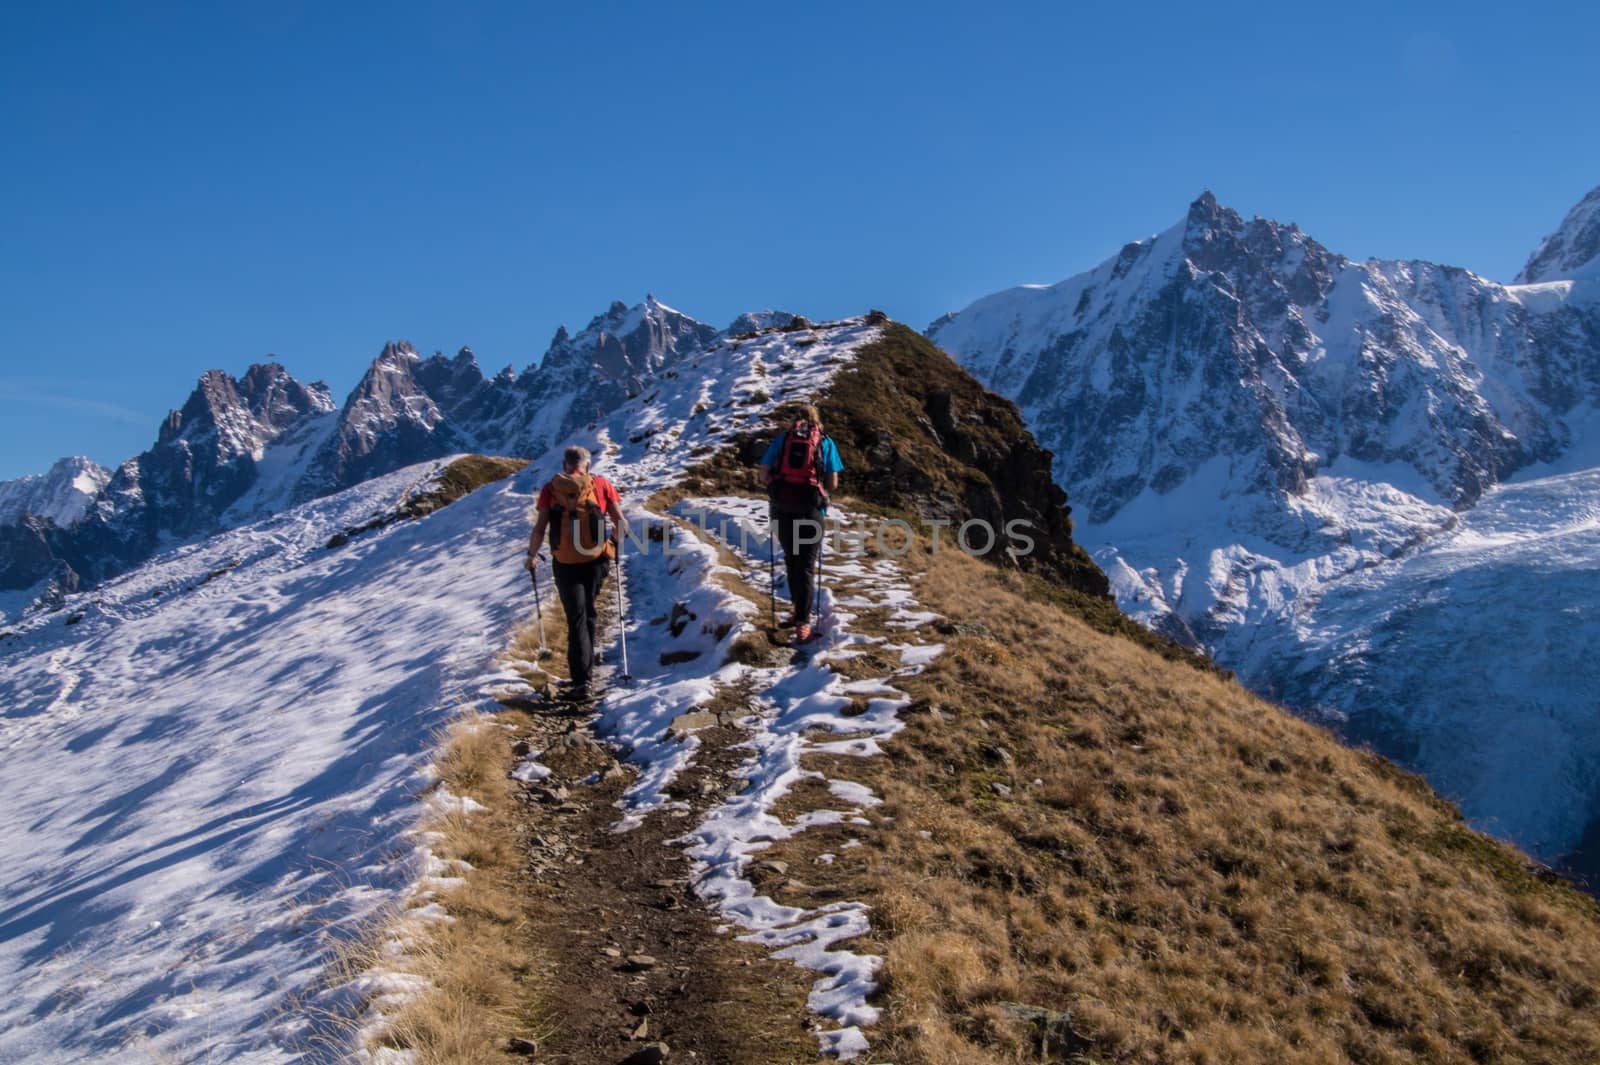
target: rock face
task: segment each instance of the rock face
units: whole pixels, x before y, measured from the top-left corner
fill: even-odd
[[[1132,244],[1091,273],[1055,285],[1003,291],[931,326],[928,333],[992,387],[1015,399],[1047,446],[1055,447],[1089,522],[1101,525],[1143,493],[1165,494],[1220,459],[1223,489],[1228,495],[1305,495],[1308,479],[1341,461],[1409,466],[1434,500],[1467,506],[1512,470],[1557,456],[1572,440],[1562,415],[1600,395],[1600,369],[1595,363],[1600,321],[1569,306],[1528,308],[1514,291],[1461,270],[1420,262],[1353,262],[1331,252],[1292,225],[1242,217],[1206,194],[1193,204],[1183,222],[1159,236]]]
[[[323,384],[301,385],[278,363],[255,364],[242,378],[208,370],[184,405],[167,416],[151,449],[110,473],[82,460],[63,460],[47,475],[0,484],[0,542],[8,548],[0,572],[0,590],[26,589],[47,579],[98,582],[146,559],[156,550],[332,493],[404,466],[462,451],[534,456],[639,392],[647,378],[720,337],[720,332],[650,297],[631,308],[618,301],[574,336],[560,328],[542,360],[519,374],[509,366],[491,378],[484,375],[470,349],[424,358],[405,340],[387,343],[341,407],[336,407]],[[759,312],[736,319],[737,327],[793,318],[781,312]]]
[[[1574,476],[1600,457],[1600,278],[1591,278],[1600,195],[1590,194],[1533,256],[1519,286],[1498,284],[1461,269],[1420,261],[1349,261],[1291,225],[1240,216],[1204,194],[1177,225],[1067,282],[1001,291],[933,324],[927,332],[991,387],[1015,400],[1077,502],[1078,538],[1105,568],[1121,606],[1150,627],[1205,648],[1259,691],[1320,714],[1435,780],[1479,823],[1550,859],[1569,851],[1600,804],[1600,753],[1589,695],[1600,676],[1562,641],[1534,648],[1509,637],[1586,619],[1580,570],[1600,564],[1584,530],[1600,508],[1600,481]],[[1536,764],[1558,777],[1553,788],[1518,787]],[[1584,497],[1561,507],[1516,501],[1561,499],[1576,491]],[[1562,572],[1555,589],[1531,597],[1526,590]],[[1488,685],[1485,673],[1521,681]]]
[[[17,522],[0,526],[0,586],[9,589],[27,589],[43,580],[52,573],[57,563],[51,548],[50,539],[54,526],[46,520],[27,513]]]
[[[369,479],[384,472],[460,450],[463,440],[423,381],[430,380],[442,396],[459,404],[462,392],[469,392],[483,380],[473,359],[464,367],[446,364],[439,355],[425,364],[408,342],[388,342],[348,398],[339,416],[337,428],[315,459],[309,476],[296,493],[306,499]]]
[[[46,531],[51,554],[87,583],[97,582],[149,557],[162,544],[215,530],[222,515],[255,482],[257,461],[269,443],[334,407],[324,385],[301,385],[278,363],[255,364],[238,380],[220,371],[207,371],[183,407],[168,414],[151,449],[121,465],[75,525]],[[11,580],[24,581],[28,574],[12,574]]]
[[[1600,186],[1593,190],[1566,216],[1558,230],[1543,241],[1530,258],[1517,280],[1518,285],[1573,279],[1600,279]]]
[[[997,551],[1016,544],[1015,565],[1040,572],[1091,595],[1107,595],[1107,579],[1074,542],[1066,494],[1051,478],[1051,454],[1038,445],[1012,404],[986,390],[944,354],[907,327],[889,323],[881,340],[864,347],[820,404],[822,421],[840,448],[846,468],[872,480],[871,499],[922,518],[950,523],[944,539],[953,544],[967,521],[978,521],[994,531]],[[1029,542],[1006,535],[1016,521]],[[982,548],[987,536],[974,532],[968,544]]]

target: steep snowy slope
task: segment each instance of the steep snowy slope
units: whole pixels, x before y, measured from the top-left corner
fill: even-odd
[[[0,826],[0,982],[14,991],[0,1004],[0,1059],[55,1062],[132,1051],[171,1061],[276,1061],[315,1057],[320,1032],[301,1000],[317,992],[329,936],[346,935],[423,871],[401,831],[416,820],[433,732],[505,678],[491,664],[529,604],[522,562],[532,492],[556,460],[549,455],[520,476],[482,489],[428,517],[361,535],[336,550],[325,547],[332,534],[388,511],[437,468],[421,464],[169,553],[48,613],[31,613],[0,640],[0,785],[17,814]],[[857,321],[816,337],[780,334],[700,351],[686,371],[647,379],[650,391],[581,436],[634,502],[763,417],[779,402],[819,388],[875,330]],[[810,347],[804,369],[790,364],[802,338]]]
[[[1058,475],[1078,503],[1078,537],[1103,564],[1125,609],[1151,626],[1203,645],[1258,688],[1294,700],[1312,695],[1298,677],[1329,656],[1325,648],[1310,654],[1300,638],[1316,629],[1331,646],[1343,628],[1318,624],[1320,600],[1345,577],[1361,604],[1338,614],[1348,624],[1359,614],[1392,615],[1417,591],[1403,581],[1369,586],[1368,576],[1459,524],[1461,514],[1521,470],[1580,468],[1594,452],[1594,412],[1600,404],[1600,308],[1587,281],[1567,281],[1586,253],[1592,211],[1581,204],[1530,263],[1526,285],[1505,287],[1462,270],[1418,261],[1356,263],[1329,251],[1293,226],[1239,216],[1205,195],[1177,227],[1130,246],[1098,269],[1053,286],[1027,286],[990,296],[930,326],[929,333],[988,384],[1019,402],[1035,433],[1058,453]],[[1399,642],[1378,640],[1360,647],[1364,688],[1319,687],[1315,704],[1345,710],[1386,699],[1418,729],[1468,729],[1450,750],[1487,749],[1499,739],[1455,714],[1470,682],[1445,655],[1431,662],[1401,661]],[[1560,811],[1546,810],[1541,789],[1466,770],[1447,778],[1479,822],[1516,835],[1549,859],[1572,847],[1597,795],[1591,786],[1568,788]],[[1500,710],[1512,730],[1554,715],[1575,736],[1591,709],[1582,680],[1536,699],[1509,698]],[[1489,642],[1500,617],[1490,601],[1455,616]],[[1406,761],[1419,748],[1393,729],[1376,732],[1382,749]],[[1506,676],[1541,649],[1501,640]],[[1556,566],[1570,577],[1583,567],[1581,551]],[[1436,666],[1429,686],[1415,684],[1416,670]],[[1426,763],[1440,773],[1447,756]]]
[[[0,647],[0,784],[14,813],[1,827],[0,973],[11,992],[0,1005],[0,1056],[9,1061],[75,1060],[122,1051],[183,1060],[279,1060],[312,1035],[301,1019],[274,1015],[287,996],[308,992],[320,974],[321,934],[344,931],[412,876],[399,833],[413,818],[428,738],[466,699],[520,605],[517,554],[527,496],[512,483],[485,490],[431,517],[328,552],[322,547],[333,532],[386,510],[431,468],[415,467],[157,560],[50,615],[34,617]]]

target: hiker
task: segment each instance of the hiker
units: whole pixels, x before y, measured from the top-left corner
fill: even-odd
[[[601,589],[617,549],[617,540],[625,526],[617,489],[604,478],[589,473],[591,455],[587,449],[575,445],[564,450],[563,471],[542,487],[536,502],[537,515],[528,546],[527,569],[536,571],[538,553],[549,531],[553,576],[567,618],[569,697],[580,701],[589,698],[589,682],[596,655],[595,639]],[[611,536],[605,536],[603,517],[611,521]]]
[[[769,491],[771,525],[782,548],[793,613],[786,625],[793,624],[796,644],[812,640],[813,568],[817,562],[824,532],[824,520],[830,494],[836,490],[843,463],[833,439],[824,435],[816,406],[805,405],[791,428],[770,443],[760,463]]]

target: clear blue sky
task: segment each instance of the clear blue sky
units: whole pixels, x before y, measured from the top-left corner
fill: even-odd
[[[159,420],[210,366],[237,373],[272,352],[303,380],[326,379],[341,400],[387,338],[408,338],[423,351],[472,345],[487,370],[537,361],[558,324],[579,327],[616,297],[634,303],[647,292],[719,326],[741,310],[777,306],[824,318],[880,307],[915,327],[1002,286],[1064,278],[1174,221],[1205,187],[1239,211],[1292,221],[1349,256],[1425,256],[1509,280],[1538,240],[1600,177],[1600,17],[1591,3],[1541,6],[1324,4],[1300,14],[1281,4],[839,4],[756,14],[756,5],[466,4],[72,4],[7,0],[0,24],[0,478],[38,471],[68,452],[113,465],[152,443]]]

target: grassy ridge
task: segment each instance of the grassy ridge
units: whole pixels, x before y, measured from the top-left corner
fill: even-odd
[[[925,673],[896,682],[916,699],[885,757],[828,766],[884,796],[883,823],[840,871],[872,906],[886,974],[885,1025],[874,1053],[902,1064],[985,1065],[1046,1061],[1184,1063],[1600,1062],[1600,904],[1551,877],[1513,848],[1475,832],[1425,782],[1254,697],[1231,680],[1164,659],[1135,642],[1094,630],[1068,609],[1034,595],[1027,579],[948,551],[918,560],[920,602],[964,623]],[[774,849],[778,857],[805,862],[804,839]]]
[[[1424,781],[1253,696],[1199,655],[1145,630],[1117,611],[1071,536],[1064,503],[1012,410],[979,402],[977,385],[922,337],[891,324],[881,342],[863,348],[818,404],[846,459],[851,509],[908,519],[1038,512],[1055,534],[1029,569],[986,565],[952,550],[906,558],[921,603],[946,615],[946,650],[923,674],[896,682],[917,698],[885,758],[833,762],[827,774],[860,780],[885,798],[881,829],[829,865],[835,888],[874,905],[874,950],[886,957],[885,1022],[875,1039],[875,1059],[932,1065],[1009,1065],[1040,1061],[1174,1063],[1600,1062],[1600,907],[1512,848],[1474,831]],[[702,489],[755,488],[747,468],[766,439],[753,439],[698,469]],[[771,854],[804,868],[823,841],[803,836],[775,845]]]

